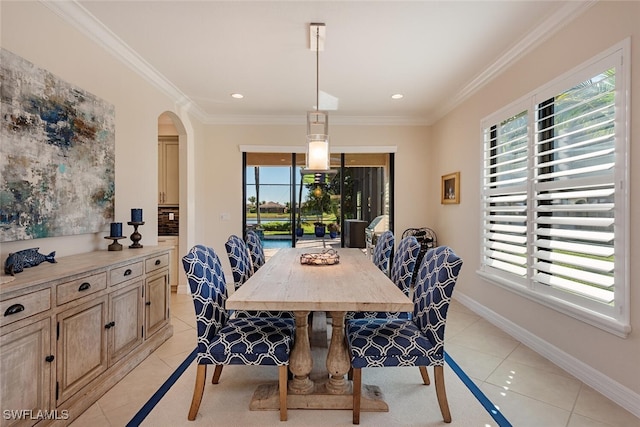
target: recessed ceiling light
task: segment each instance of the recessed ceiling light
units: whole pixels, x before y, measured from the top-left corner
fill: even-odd
[[[401,99],[405,96],[403,94],[397,93],[399,94],[394,94],[390,97],[393,99]]]
[[[232,97],[236,99],[241,99],[245,97],[242,94],[238,93],[232,93],[231,96]]]

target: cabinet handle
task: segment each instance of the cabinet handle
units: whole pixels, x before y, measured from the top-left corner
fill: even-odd
[[[150,306],[151,305],[151,301],[147,301],[145,304],[146,306]]]
[[[25,310],[25,309],[24,305],[20,304],[14,304],[7,308],[4,314],[5,317],[11,315],[19,313]]]
[[[84,282],[79,286],[78,291],[85,291],[91,288],[91,284],[87,282]]]
[[[124,276],[132,275],[130,274],[132,274],[132,270],[131,269],[127,269],[126,271],[125,269]]]
[[[156,266],[161,264],[161,260],[159,259],[158,258],[155,262],[155,264]]]
[[[105,329],[109,329],[115,326],[115,322],[113,321],[111,321],[111,322],[105,325]]]
[[[45,361],[50,363],[54,361],[55,357],[54,355],[50,355],[45,357]]]

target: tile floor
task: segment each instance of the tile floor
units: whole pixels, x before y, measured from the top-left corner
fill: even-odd
[[[617,426],[621,427],[640,426],[640,420],[634,416],[475,314],[454,300],[449,314],[446,338],[446,349],[451,356],[514,426],[551,427],[555,426],[576,427]],[[190,295],[172,294],[171,310],[174,335],[73,423],[73,427],[125,426],[150,397],[191,352],[196,344],[195,323]],[[295,411],[290,411],[289,423],[283,424],[259,414],[244,424],[237,418],[233,422],[199,415],[200,422],[190,424],[186,419],[193,385],[191,378],[181,378],[180,388],[172,396],[168,393],[158,406],[162,406],[152,422],[145,421],[145,425],[161,425],[165,419],[167,425],[240,425],[268,425],[310,425],[310,420],[317,425],[350,425],[350,416],[343,411],[331,411],[339,414],[339,418],[317,417],[317,411],[302,411],[311,418],[295,420]],[[482,410],[482,414],[469,415],[474,422],[451,423],[457,425],[495,426]],[[446,379],[451,407],[456,387],[454,380]],[[371,417],[384,414],[369,415],[368,421],[363,417],[362,425],[375,425]],[[388,425],[394,419],[372,418]],[[410,424],[425,425],[419,417]],[[377,370],[381,376],[384,370]]]

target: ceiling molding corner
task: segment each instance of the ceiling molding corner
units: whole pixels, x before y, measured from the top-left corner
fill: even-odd
[[[537,27],[522,38],[467,84],[435,113],[432,123],[440,119],[470,97],[480,89],[498,76],[514,63],[557,32],[594,5],[599,0],[586,0],[582,1],[568,1],[554,13],[546,19]]]
[[[63,19],[72,26],[98,44],[155,87],[165,94],[175,102],[177,106],[183,106],[199,120],[203,120],[207,116],[192,100],[152,66],[85,8],[76,1],[55,1],[40,0],[41,3]]]

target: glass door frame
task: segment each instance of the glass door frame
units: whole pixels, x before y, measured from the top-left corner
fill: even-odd
[[[246,147],[241,146],[242,158],[242,235],[245,236],[247,229],[247,214],[246,210],[247,192],[247,181],[246,177],[247,163],[247,153],[282,153],[286,155],[290,154],[291,160],[289,166],[291,171],[290,180],[290,206],[289,219],[291,226],[290,240],[292,248],[296,246],[296,218],[295,216],[298,208],[298,202],[296,198],[297,179],[299,174],[296,162],[298,156],[304,157],[305,153],[299,152],[291,152],[291,147],[278,147],[282,150],[273,150],[265,151],[263,147],[256,146]],[[389,156],[388,161],[388,166],[389,220],[388,226],[390,231],[394,232],[395,212],[395,147],[383,147],[389,149],[388,151],[362,151],[358,150],[350,151],[345,151],[338,153],[332,153],[332,155],[340,154],[340,165],[336,174],[340,176],[340,224],[344,226],[345,222],[344,199],[345,183],[343,178],[345,169],[349,167],[345,165],[345,157],[348,155],[367,154],[385,154]],[[340,246],[345,248],[345,232],[340,233],[341,240]],[[300,185],[304,185],[301,180]]]

